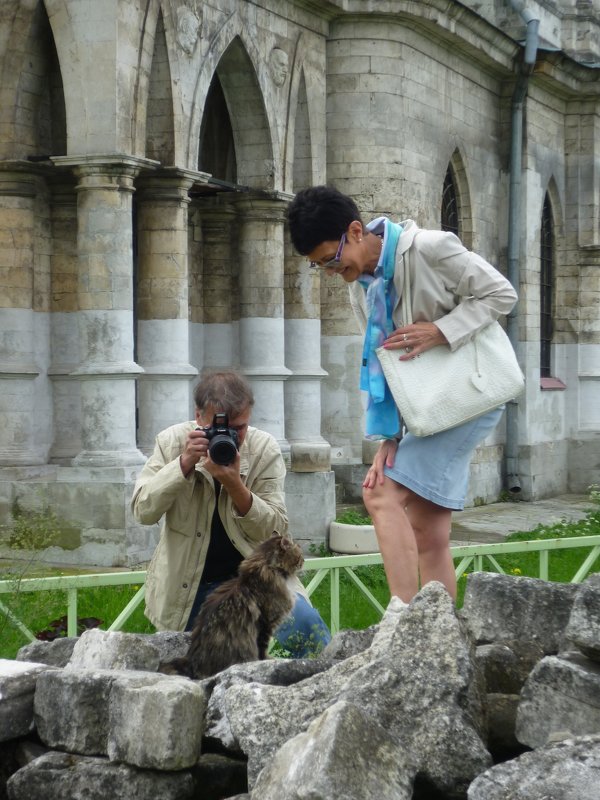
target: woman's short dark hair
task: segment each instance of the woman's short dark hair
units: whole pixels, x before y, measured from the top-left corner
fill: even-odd
[[[226,413],[233,418],[241,414],[254,405],[254,395],[251,387],[246,378],[234,371],[214,371],[204,375],[194,389],[194,397],[195,405],[198,410],[203,411],[210,406],[219,411]]]
[[[352,221],[357,220],[362,222],[359,211],[354,200],[333,187],[325,186],[315,186],[299,191],[288,207],[287,214],[292,243],[298,253],[305,255],[311,252],[324,241],[339,240]]]

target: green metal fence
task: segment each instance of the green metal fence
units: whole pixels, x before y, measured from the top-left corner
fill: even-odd
[[[457,546],[451,546],[452,558],[457,561],[456,574],[458,579],[470,567],[475,571],[482,571],[487,567],[489,571],[505,573],[497,560],[498,556],[522,553],[538,553],[538,577],[547,581],[549,553],[561,550],[587,548],[590,552],[571,579],[570,583],[580,583],[587,576],[600,554],[600,535],[583,537]],[[78,590],[103,586],[142,585],[107,630],[119,631],[143,600],[145,592],[144,580],[146,575],[145,571],[131,571],[56,577],[0,580],[0,595],[9,595],[20,592],[64,591],[67,595],[67,636],[77,636],[77,614]],[[345,573],[379,614],[384,614],[384,608],[354,572],[357,567],[383,563],[380,553],[355,555],[341,555],[305,559],[304,572],[315,573],[307,585],[307,591],[310,596],[326,577],[330,576],[330,626],[333,633],[340,629],[340,575]],[[0,599],[0,612],[31,641],[35,641],[35,636]]]

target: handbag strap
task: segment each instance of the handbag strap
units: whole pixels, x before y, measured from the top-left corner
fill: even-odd
[[[411,298],[411,283],[408,256],[410,250],[410,246],[403,255],[404,273],[404,283],[401,303],[403,324],[406,325],[412,324],[413,320]],[[478,376],[480,374],[479,359],[479,353],[477,345],[477,338],[476,334],[473,338],[475,361],[475,371]]]
[[[401,303],[403,324],[406,325],[412,324],[413,321],[411,303],[411,289],[410,272],[408,260],[408,255],[410,248],[408,248],[403,255],[404,275],[404,283],[402,293],[402,298]]]

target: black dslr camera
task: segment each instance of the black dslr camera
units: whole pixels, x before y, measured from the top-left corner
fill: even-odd
[[[212,426],[202,428],[206,436],[209,440],[208,451],[213,462],[220,465],[229,465],[234,461],[238,449],[238,436],[237,431],[229,427],[228,415],[225,413],[216,413],[213,418]]]

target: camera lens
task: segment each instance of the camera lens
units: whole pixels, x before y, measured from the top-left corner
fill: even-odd
[[[213,462],[220,465],[228,465],[232,463],[236,457],[237,449],[236,445],[232,438],[226,434],[216,434],[211,440],[208,447],[209,454]]]

